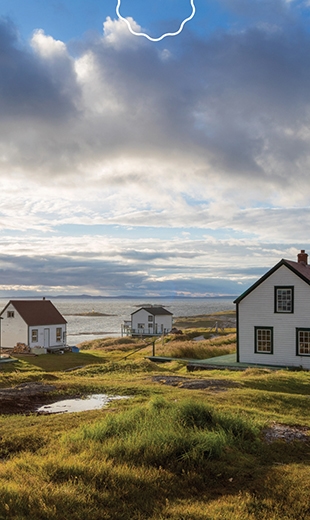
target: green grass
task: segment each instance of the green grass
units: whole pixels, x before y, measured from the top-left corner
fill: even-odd
[[[75,453],[77,442],[81,450],[86,443],[96,453],[120,463],[136,464],[166,468],[178,472],[186,470],[197,471],[206,469],[208,459],[219,458],[226,448],[236,445],[240,446],[247,440],[253,443],[258,435],[258,429],[249,421],[240,417],[217,412],[211,407],[198,402],[187,400],[177,403],[172,403],[162,398],[157,397],[144,406],[139,405],[117,415],[109,415],[103,420],[91,426],[84,426],[76,433],[65,440]]]
[[[87,352],[89,351],[77,353],[66,352],[62,355],[56,354],[49,354],[37,356],[23,356],[15,355],[14,357],[19,360],[24,367],[27,366],[36,367],[45,371],[52,372],[60,370],[64,370],[71,369],[78,366],[85,366],[90,364],[107,362],[109,358],[102,355],[102,354],[95,351]],[[15,368],[17,368],[15,364]]]
[[[138,352],[126,360],[121,358],[139,343],[124,342],[118,346],[114,338],[81,353],[24,358],[20,362],[0,367],[0,387],[14,386],[26,381],[40,381],[55,385],[54,396],[107,392],[111,394],[130,395],[131,399],[112,402],[107,409],[64,415],[48,416],[24,415],[0,416],[0,520],[58,520],[63,517],[72,520],[282,520],[310,519],[310,444],[303,442],[286,443],[280,440],[268,445],[263,439],[263,429],[274,422],[309,427],[310,373],[281,370],[251,369],[241,372],[218,370],[187,373],[185,364],[177,361],[159,365],[144,359],[145,352]],[[152,376],[160,373],[165,381],[169,375],[181,375],[193,379],[229,380],[239,384],[224,391],[192,390],[170,386],[153,381]],[[208,350],[234,348],[233,336],[215,340],[216,344],[201,342]],[[187,346],[185,342],[172,341],[162,347],[180,349]],[[65,372],[65,368],[83,366],[71,372]]]

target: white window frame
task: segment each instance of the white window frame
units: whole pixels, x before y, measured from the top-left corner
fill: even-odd
[[[38,329],[32,329],[31,332],[31,342],[33,343],[38,342]]]
[[[275,313],[279,313],[292,314],[294,311],[294,286],[275,286]]]
[[[255,353],[260,354],[273,354],[273,327],[263,327],[257,326],[254,328],[255,332]]]
[[[57,327],[56,330],[56,342],[61,342],[62,340],[62,329],[61,327]]]
[[[310,356],[310,328],[297,328],[296,331],[296,355],[299,356]]]

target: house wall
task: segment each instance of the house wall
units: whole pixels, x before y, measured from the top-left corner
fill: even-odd
[[[30,326],[28,331],[28,326],[12,304],[9,305],[1,315],[2,318],[1,323],[1,346],[4,348],[13,348],[18,343],[24,343],[31,347],[42,346],[40,347],[49,346],[58,346],[62,347],[66,345],[66,324],[37,326]],[[38,330],[38,341],[32,341],[32,329]],[[49,345],[45,345],[45,337],[44,330],[49,328]],[[61,341],[56,341],[56,334],[57,328],[61,328]],[[8,317],[8,312],[14,312],[14,317]]]
[[[143,309],[141,309],[132,315],[132,329],[134,333],[143,334],[159,334],[162,332],[169,332],[172,327],[172,315],[158,315],[154,316],[150,313]],[[144,329],[137,326],[140,324],[144,324]],[[149,321],[149,317],[152,317],[152,321],[153,322]]]
[[[286,366],[295,366],[310,369],[310,356],[297,356],[296,351],[296,328],[310,328],[310,286],[284,265],[283,265],[272,274],[241,301],[238,306],[239,319],[238,324],[239,362]],[[287,286],[294,286],[294,313],[274,313],[274,286]],[[273,327],[273,354],[255,353],[254,326],[263,327]]]
[[[43,347],[48,347],[57,346],[61,347],[65,346],[66,342],[66,336],[64,336],[64,332],[66,334],[66,324],[60,324],[58,325],[31,326],[29,328],[29,347],[36,347],[38,346]],[[38,333],[37,337],[38,337],[37,341],[32,341],[32,331],[37,329]],[[61,328],[61,341],[57,341],[56,336],[57,328]],[[44,330],[48,330],[49,332],[47,335]]]
[[[28,329],[27,325],[15,309],[11,303],[0,316],[2,317],[1,324],[1,346],[4,348],[11,348],[15,346],[18,342],[28,344]],[[8,317],[8,312],[14,312],[14,317]]]

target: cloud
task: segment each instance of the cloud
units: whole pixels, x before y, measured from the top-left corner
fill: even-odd
[[[251,181],[265,190],[264,195],[271,197],[274,189],[289,190],[293,178],[302,180],[309,163],[308,111],[310,92],[309,60],[310,38],[303,30],[289,35],[281,31],[272,33],[255,28],[203,42],[193,39],[184,51],[175,52],[167,63],[150,43],[142,44],[125,30],[121,21],[106,19],[102,39],[85,44],[79,56],[72,56],[63,42],[56,41],[41,30],[35,32],[31,41],[33,52],[27,48],[17,48],[17,39],[7,23],[2,24],[2,34],[6,44],[5,51],[7,58],[1,72],[2,83],[0,103],[4,108],[4,120],[0,126],[2,159],[0,165],[3,172],[14,171],[43,184],[60,178],[65,183],[68,176],[94,185],[102,182],[106,186],[124,186],[146,182],[146,169],[149,183],[157,185],[168,176],[175,192],[177,184],[183,187],[187,175],[191,191],[202,182],[210,185],[212,190],[219,179],[230,182]]]
[[[0,25],[0,191],[0,239],[3,249],[0,285],[61,286],[88,288],[92,291],[152,291],[191,291],[204,293],[227,290],[235,292],[238,283],[244,284],[283,256],[294,257],[300,242],[305,247],[310,197],[307,178],[310,161],[310,36],[296,10],[286,2],[254,2],[255,13],[252,17],[241,0],[234,3],[226,1],[230,9],[243,11],[249,20],[244,26],[202,38],[188,32],[180,45],[176,39],[165,49],[131,35],[121,21],[106,18],[103,34],[66,45],[37,28],[29,43],[20,40],[17,30],[10,21],[2,19]],[[120,227],[121,238],[116,238],[116,226]],[[157,240],[156,228],[165,237]],[[245,276],[237,269],[241,265]],[[294,17],[295,25],[288,25]]]

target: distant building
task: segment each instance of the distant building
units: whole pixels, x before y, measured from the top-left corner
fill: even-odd
[[[50,300],[41,299],[43,300],[11,300],[0,313],[1,321],[1,332],[0,343],[3,348],[12,348],[18,343],[23,343],[27,345],[31,348],[38,347],[48,348],[63,347],[66,345],[66,331],[67,322]]]
[[[172,328],[172,320],[173,314],[162,306],[143,306],[131,314],[131,321],[125,322],[123,330],[125,334],[136,336],[158,336],[170,332]]]
[[[298,255],[297,262],[283,259],[271,269],[238,298],[235,302],[237,306],[237,361],[245,363],[289,367],[301,367],[310,370],[310,267],[308,263],[308,256],[303,249]]]

